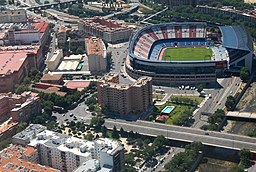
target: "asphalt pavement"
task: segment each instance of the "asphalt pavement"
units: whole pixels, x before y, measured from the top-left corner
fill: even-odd
[[[198,129],[193,129],[193,128],[170,125],[160,123],[156,123],[145,121],[131,121],[119,120],[109,119],[105,121],[105,127],[112,129],[115,125],[117,129],[122,128],[127,131],[132,131],[151,136],[155,136],[162,135],[170,139],[181,141],[190,142],[197,141],[201,142],[206,145],[210,146],[214,146],[231,149],[238,150],[245,148],[249,149],[254,152],[256,152],[256,138],[251,137],[232,134],[218,132],[210,131],[206,131]]]

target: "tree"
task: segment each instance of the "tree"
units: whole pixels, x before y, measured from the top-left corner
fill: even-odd
[[[22,131],[26,128],[28,124],[26,122],[23,122],[19,123],[17,127],[17,131],[16,132],[18,133]]]
[[[76,50],[76,54],[84,54],[84,49],[82,47],[78,47]]]
[[[250,76],[250,72],[248,68],[247,67],[243,67],[242,69],[241,67],[240,73],[240,77],[243,82],[247,82]]]
[[[156,139],[154,139],[153,146],[157,148],[159,148],[167,143],[167,139],[162,135],[159,136],[158,135]]]
[[[129,164],[131,166],[135,166],[136,165],[136,161],[135,163],[134,158],[132,154],[126,154],[125,157],[125,163]]]
[[[125,132],[123,128],[121,127],[120,132],[120,134],[123,138],[124,137],[126,132]]]
[[[107,137],[107,128],[104,126],[102,126],[101,129],[102,135],[103,137]]]
[[[44,4],[50,4],[50,2],[48,1],[44,1]]]
[[[93,139],[93,135],[91,133],[87,134],[84,138],[85,140],[92,141]]]
[[[108,52],[106,56],[107,62],[107,68],[110,69],[113,61],[112,60],[112,52]]]
[[[251,166],[252,152],[251,154],[250,150],[246,149],[242,149],[240,152],[240,164],[238,164],[244,168],[249,168]]]
[[[233,110],[235,107],[236,99],[232,96],[230,95],[229,97],[228,95],[225,105],[228,110]]]
[[[99,117],[93,117],[91,120],[91,124],[93,127],[94,125],[96,129],[97,128],[101,127],[104,123],[105,122],[103,118]]]
[[[119,134],[115,126],[114,127],[112,133],[112,138],[117,139],[119,138]]]
[[[200,84],[198,85],[197,86],[197,90],[200,94],[203,90],[203,86],[204,85]]]

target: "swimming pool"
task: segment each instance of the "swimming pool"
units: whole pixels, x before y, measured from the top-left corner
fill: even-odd
[[[160,112],[163,113],[168,114],[172,112],[174,110],[175,106],[167,106]]]

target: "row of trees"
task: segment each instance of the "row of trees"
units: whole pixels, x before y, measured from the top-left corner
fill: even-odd
[[[181,152],[175,155],[170,162],[165,165],[166,172],[167,171],[189,171],[190,168],[193,164],[197,158],[199,154],[199,152],[204,150],[204,146],[199,142],[194,142],[185,147],[185,152]]]
[[[236,166],[235,166],[230,170],[228,171],[231,172],[242,172],[246,171],[243,169],[246,169],[250,167],[251,167],[252,163],[251,165],[251,161],[253,157],[252,153],[247,149],[242,149],[240,152],[240,163]]]
[[[234,7],[238,10],[252,10],[254,9],[254,5],[253,4],[245,3],[243,2],[245,1],[237,0],[216,0],[218,1],[214,0],[216,1],[212,1],[206,2],[208,1],[203,1],[202,0],[203,4],[210,6],[217,7],[230,6]]]
[[[206,130],[218,130],[219,126],[221,125],[223,120],[224,120],[225,116],[225,114],[224,110],[219,109],[215,111],[214,114],[213,114],[208,117],[208,123],[210,124],[206,125],[203,125],[201,128],[201,129]]]
[[[170,98],[171,102],[175,103],[176,104],[184,104],[193,106],[197,106],[198,104],[198,102],[197,101],[190,98],[178,96],[174,96]]]

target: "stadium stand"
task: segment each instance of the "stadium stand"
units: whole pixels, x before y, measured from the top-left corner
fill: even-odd
[[[155,45],[154,50],[150,51],[155,43],[160,40],[160,41],[165,40],[166,43],[161,45],[164,45],[164,47],[181,46],[207,46],[207,43],[204,41],[199,41],[201,42],[196,41],[192,42],[189,40],[185,41],[181,39],[192,38],[204,38],[205,40],[206,32],[206,28],[205,24],[201,23],[196,24],[194,23],[178,23],[175,24],[170,26],[171,25],[155,25],[152,27],[147,28],[140,32],[140,34],[135,42],[134,50],[134,54],[140,57],[150,59],[157,59],[156,56],[159,55],[160,49],[161,51],[160,46],[156,46]],[[175,40],[178,39],[180,40]]]
[[[140,29],[132,36],[128,50],[129,54],[129,59],[126,60],[125,70],[132,78],[138,78],[141,76],[149,76],[153,78],[153,82],[157,83],[163,83],[167,84],[174,83],[184,84],[207,83],[216,82],[217,77],[225,76],[229,73],[239,73],[242,66],[247,66],[251,72],[252,66],[253,48],[252,39],[245,30],[245,29],[239,26],[219,26],[221,33],[215,34],[213,40],[211,36],[207,37],[206,27],[206,23],[202,22],[184,22],[182,23],[173,23],[153,25],[149,25]],[[165,54],[172,51],[173,55]],[[207,49],[211,49],[211,51],[204,51]],[[182,50],[178,48],[185,48]],[[192,48],[198,48],[197,50]],[[204,57],[204,52],[206,53]]]

